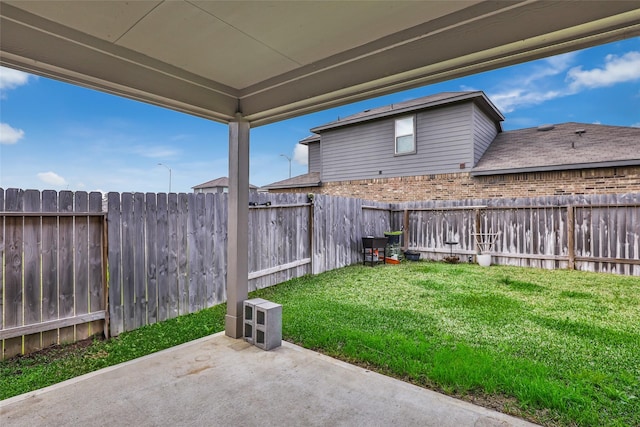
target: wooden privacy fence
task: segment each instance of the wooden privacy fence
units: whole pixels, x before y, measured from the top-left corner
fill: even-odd
[[[104,229],[104,216],[101,212],[102,198],[101,193],[43,191],[10,189],[5,191],[0,189],[0,255],[4,265],[0,269],[0,340],[3,358],[36,350],[53,344],[83,339],[104,330],[105,318],[105,281],[104,273],[105,257],[103,233]]]
[[[214,197],[198,197],[194,194],[108,193],[108,251],[110,331],[112,335],[202,309],[224,300],[225,246],[226,235],[221,232],[226,222],[226,203],[214,203]]]
[[[226,301],[227,244],[227,194],[218,194],[108,193],[109,287],[110,329],[113,335],[149,324],[201,310]],[[249,249],[248,258],[250,291],[311,273],[309,212],[310,206],[305,195],[264,195],[252,195],[249,219]]]
[[[101,331],[112,335],[226,302],[227,195],[219,194],[108,193],[105,213],[101,193],[6,190],[0,189],[0,256],[4,262],[0,274],[0,335],[4,358],[56,343],[84,338]],[[477,252],[474,233],[491,233],[498,236],[491,250],[494,263],[551,268],[572,268],[640,275],[640,193],[615,196],[562,196],[531,199],[511,199],[413,202],[394,204],[316,194],[311,204],[305,194],[252,194],[249,216],[249,291],[265,287],[307,274],[316,274],[362,261],[362,236],[381,236],[384,232],[405,229],[404,247],[422,252],[427,258],[440,259],[452,252],[464,258]]]
[[[102,197],[100,193],[45,192],[13,190],[0,191],[9,201],[1,210],[21,212],[18,217],[5,212],[2,217],[4,234],[0,236],[12,236],[9,246],[1,245],[7,274],[2,281],[5,297],[2,301],[2,338],[6,357],[53,343],[84,338],[102,330],[103,323],[84,323],[104,319],[109,321],[107,334],[115,335],[149,324],[200,310],[226,301],[226,284],[227,194],[109,193],[106,198],[106,213],[101,213]],[[391,228],[391,212],[387,203],[368,202],[365,207],[362,200],[318,195],[312,204],[304,194],[252,194],[249,218],[249,290],[255,290],[307,274],[318,273],[359,262],[362,235],[380,235]],[[36,232],[16,228],[13,223],[28,224],[34,221],[39,224]],[[30,233],[41,237],[21,240],[13,237]],[[55,236],[55,251],[50,249],[49,236]],[[33,219],[22,211],[40,212]],[[6,263],[16,256],[20,260],[13,266]],[[33,254],[30,248],[38,246],[41,255]],[[108,274],[108,291],[103,287]],[[55,299],[49,296],[54,287]],[[108,312],[105,299],[108,294]]]
[[[110,331],[114,335],[152,323],[197,311],[226,301],[226,284],[227,194],[108,193],[109,295]],[[376,204],[383,209],[363,209],[361,200],[355,199],[316,195],[313,203],[309,203],[306,194],[252,194],[249,215],[249,249],[248,258],[250,291],[266,287],[307,274],[315,274],[355,263],[360,259],[360,237],[367,234],[379,234],[389,229],[391,214],[386,203]]]
[[[518,199],[470,200],[454,202],[433,202],[413,203],[396,206],[393,211],[397,222],[402,218],[407,230],[407,247],[422,252],[427,258],[440,259],[452,253],[464,261],[478,251],[474,234],[496,236],[491,249],[493,263],[548,268],[567,268],[594,271],[613,272],[621,274],[640,275],[640,195],[635,194],[600,196],[562,196],[531,199]],[[458,242],[450,246],[445,242]]]

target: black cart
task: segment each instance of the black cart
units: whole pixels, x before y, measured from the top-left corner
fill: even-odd
[[[381,262],[386,263],[386,253],[387,237],[362,237],[363,251],[363,265],[365,265],[368,261],[372,267],[376,263]]]

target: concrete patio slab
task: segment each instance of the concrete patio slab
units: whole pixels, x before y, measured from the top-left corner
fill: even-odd
[[[138,359],[98,371],[43,389],[0,402],[0,425],[7,426],[161,426],[415,426],[534,426],[528,422],[458,400],[348,364],[286,342],[279,348],[266,352],[241,340],[234,340],[219,333]]]

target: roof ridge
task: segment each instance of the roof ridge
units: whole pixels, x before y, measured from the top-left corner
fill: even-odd
[[[483,91],[479,90],[473,91],[450,91],[438,93],[372,108],[361,111],[322,125],[312,128],[311,133],[318,133],[320,131],[365,121],[396,114],[406,110],[416,110],[433,108],[455,102],[469,100],[475,97],[480,97],[488,104],[488,108],[495,111],[499,121],[504,120],[504,116],[497,109]]]

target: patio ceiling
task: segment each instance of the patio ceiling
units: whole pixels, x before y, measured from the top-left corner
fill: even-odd
[[[253,127],[358,100],[629,37],[640,34],[640,4],[636,1],[473,1],[317,1],[282,2],[278,1],[24,1],[4,0],[0,2],[0,61],[3,65],[174,109],[225,123],[233,120],[239,112]]]

